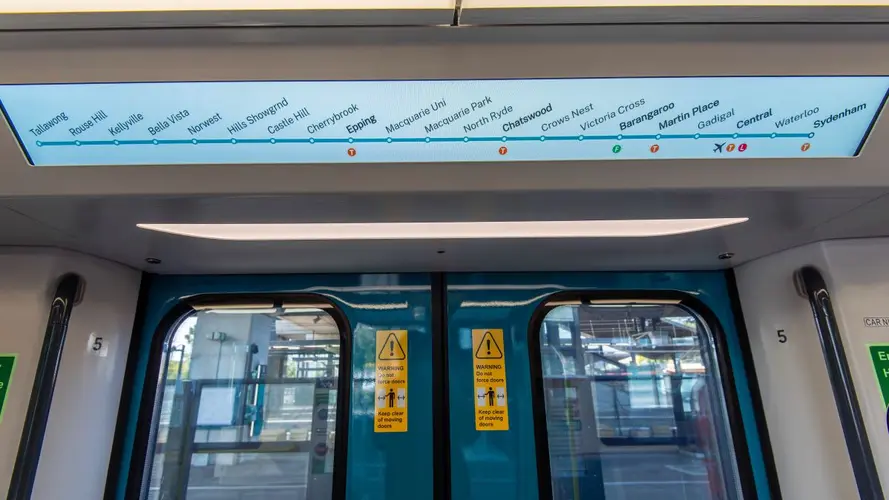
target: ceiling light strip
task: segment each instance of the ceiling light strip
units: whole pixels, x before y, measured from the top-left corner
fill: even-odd
[[[745,222],[748,218],[709,218],[703,219],[599,220],[478,222],[454,222],[348,223],[240,224],[137,224],[142,229],[188,237],[232,241],[325,241],[348,240],[438,240],[459,239],[600,238],[629,238],[667,236],[707,230]]]
[[[553,24],[590,24],[609,23],[626,24],[655,22],[662,24],[697,22],[743,23],[750,22],[762,23],[865,22],[879,22],[889,20],[889,0],[852,0],[848,2],[837,0],[593,0],[463,0],[461,23],[465,25],[491,25],[514,24],[542,25]]]
[[[313,11],[380,10],[420,10],[429,9],[452,10],[454,6],[454,0],[304,0],[297,2],[290,0],[192,0],[184,2],[180,0],[31,0],[24,2],[4,2],[0,7],[0,14],[56,14],[79,13],[142,12],[170,12],[193,11],[223,12],[232,11]]]
[[[799,7],[880,7],[889,6],[889,0],[852,0],[848,1],[834,0],[685,0],[462,0],[463,8],[467,10],[482,8],[493,9],[528,8],[561,9],[592,8],[664,8],[687,7],[774,7],[778,8]]]

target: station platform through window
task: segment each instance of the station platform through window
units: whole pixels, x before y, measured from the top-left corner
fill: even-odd
[[[168,336],[153,429],[153,449],[146,465],[147,484],[143,488],[143,498],[154,500],[175,499],[186,500],[244,500],[258,498],[269,500],[327,500],[331,499],[342,333],[333,317],[326,310],[308,306],[263,309],[208,308],[193,312],[180,320]]]
[[[540,356],[546,417],[546,434],[553,500],[596,498],[607,500],[734,500],[742,498],[719,374],[709,328],[692,313],[675,304],[635,303],[628,301],[555,306],[547,313],[539,327]]]

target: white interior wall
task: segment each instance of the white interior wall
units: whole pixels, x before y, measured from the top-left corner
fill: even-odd
[[[3,420],[0,424],[0,478],[0,496],[5,495],[8,489],[27,409],[48,315],[48,311],[55,285],[52,275],[54,266],[53,258],[44,254],[18,252],[0,254],[0,317],[4,318],[0,332],[0,352],[19,355],[8,393]]]
[[[813,317],[808,301],[797,294],[793,282],[793,272],[806,264],[817,266],[824,274],[826,265],[822,243],[794,249],[750,262],[736,268],[737,283],[763,403],[782,494],[784,500],[841,499],[859,498],[831,390]],[[779,343],[778,330],[783,330],[788,340],[784,343]]]
[[[807,300],[796,294],[792,276],[796,270],[806,265],[812,265],[820,270],[831,294],[846,353],[864,417],[868,435],[885,492],[889,482],[889,435],[886,428],[885,411],[866,347],[868,343],[889,342],[889,328],[866,328],[862,319],[866,316],[889,316],[889,267],[883,263],[889,252],[889,239],[867,239],[823,242],[794,249],[750,262],[736,268],[739,292],[749,335],[784,500],[859,498],[811,309]],[[777,332],[783,329],[788,341],[780,344]]]
[[[884,493],[889,493],[889,431],[886,419],[887,408],[883,404],[882,397],[868,349],[867,344],[889,344],[889,327],[867,327],[864,321],[865,317],[889,317],[889,265],[886,260],[889,255],[889,239],[882,238],[867,239],[831,241],[823,244],[827,267],[824,273],[828,288],[832,295],[836,314],[865,426],[881,480]]]
[[[49,307],[59,277],[68,272],[77,273],[86,280],[83,302],[75,307],[71,317],[33,495],[33,500],[46,500],[62,498],[95,499],[102,498],[114,432],[140,282],[140,273],[120,265],[69,252],[39,249],[0,252],[0,315],[4,320],[0,335],[0,352],[19,354],[18,362],[9,394],[4,418],[0,428],[0,492],[7,492],[26,413],[47,320]],[[104,337],[107,348],[104,356],[97,356],[88,347],[90,335],[94,333]]]

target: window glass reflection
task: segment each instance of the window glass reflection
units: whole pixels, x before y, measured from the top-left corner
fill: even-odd
[[[693,314],[673,304],[595,304],[555,306],[546,316],[541,326],[540,336],[553,500],[599,499],[616,500],[730,500],[741,498],[721,388],[708,330]]]
[[[144,499],[230,500],[329,500],[332,495],[333,452],[335,443],[337,385],[340,369],[341,333],[333,317],[321,308],[224,309],[201,310],[184,319],[169,337],[155,423],[153,444]]]

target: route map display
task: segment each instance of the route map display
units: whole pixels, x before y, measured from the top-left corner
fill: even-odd
[[[858,154],[889,92],[889,77],[752,77],[390,81],[216,82],[0,85],[0,104],[30,163],[36,166],[223,164],[392,163],[651,159],[804,158],[852,157]]]

